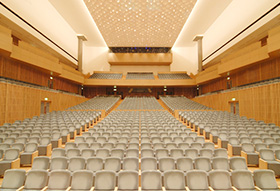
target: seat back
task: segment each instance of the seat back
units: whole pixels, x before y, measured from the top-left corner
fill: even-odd
[[[27,172],[26,179],[24,187],[24,189],[31,190],[40,190],[44,188],[47,184],[48,180],[48,171],[46,170],[31,170]]]
[[[143,157],[145,158],[141,158],[141,169],[142,171],[147,170],[156,170],[157,168],[157,162],[156,158],[150,157]]]
[[[50,172],[48,185],[48,189],[51,190],[66,190],[70,185],[71,175],[70,171],[66,170],[54,170]]]
[[[198,153],[199,153],[197,149],[191,148],[190,149],[186,149],[185,152],[185,156],[190,158],[194,159],[198,157]]]
[[[88,158],[87,161],[86,169],[95,172],[103,169],[103,160],[102,158],[94,157],[90,157],[92,158]]]
[[[247,153],[254,153],[255,152],[255,148],[253,144],[251,143],[242,143],[241,147],[242,145],[242,150]]]
[[[254,190],[255,188],[253,177],[251,171],[241,170],[235,170],[231,172],[232,178],[232,182],[233,186],[239,190]]]
[[[185,177],[183,172],[178,170],[172,170],[164,172],[164,185],[166,190],[185,190]]]
[[[54,157],[64,157],[66,153],[66,150],[62,148],[54,148],[52,151],[52,156],[51,154],[52,159]]]
[[[261,158],[266,161],[275,161],[274,151],[271,149],[262,149],[259,151],[260,157]]]
[[[116,157],[109,157],[105,159],[104,162],[104,170],[109,170],[117,172],[121,169],[121,159]]]
[[[231,184],[230,173],[228,171],[220,170],[217,170],[209,172],[209,182],[211,187],[215,190],[231,190],[232,185]]]
[[[80,149],[74,148],[72,149],[68,149],[66,152],[66,157],[68,157],[68,158],[80,156]]]
[[[186,173],[186,177],[187,185],[190,190],[208,190],[209,185],[208,181],[208,177],[207,173],[203,170],[191,170]]]
[[[174,170],[175,168],[175,161],[174,159],[170,157],[165,157],[167,158],[161,158],[157,161],[159,161],[159,170],[163,172],[170,170]]]
[[[45,156],[38,156],[40,157],[35,157],[33,161],[32,168],[32,170],[37,170],[35,169],[39,170],[39,169],[43,170],[47,170],[49,168],[50,158]]]
[[[86,159],[87,159],[94,156],[95,152],[95,150],[94,149],[86,148],[87,149],[82,149],[81,153],[81,157],[85,158]]]
[[[141,174],[141,189],[144,190],[162,190],[162,189],[161,172],[154,170],[146,170],[148,171],[143,171]]]
[[[2,160],[6,160],[11,161],[17,159],[19,156],[19,151],[20,153],[19,149],[14,148],[10,148],[5,150],[4,159]]]
[[[92,171],[86,170],[78,170],[74,172],[73,171],[71,185],[71,190],[90,190],[93,185],[93,179],[94,175]]]
[[[96,191],[97,190],[114,190],[116,185],[116,173],[114,171],[104,170],[102,171],[100,171],[96,172],[95,179],[95,183],[94,183]]]
[[[202,170],[204,170],[208,172],[209,171],[213,168],[211,166],[211,162],[210,158],[204,157],[197,157],[199,158],[195,158],[194,161],[194,165],[195,169]]]
[[[138,171],[139,169],[139,159],[135,157],[127,157],[123,159],[123,170],[133,170]]]
[[[125,170],[123,171],[121,171],[118,175],[118,190],[138,190],[139,184],[138,172],[137,171]]]
[[[27,143],[25,146],[25,152],[31,153],[35,152],[38,148],[38,144],[34,143]]]
[[[73,157],[69,159],[68,170],[72,172],[76,171],[77,170],[83,170],[85,167],[86,162],[84,158],[80,157]]]
[[[177,168],[178,170],[182,170],[182,171],[186,172],[193,169],[193,160],[191,158],[183,157],[182,158],[178,158],[177,161]]]
[[[229,168],[229,163],[228,158],[222,157],[214,157],[212,160],[212,166],[214,170],[225,170],[229,171],[230,167]]]
[[[246,159],[243,157],[231,157],[230,160],[230,169],[235,170],[245,170],[249,169],[247,167]]]
[[[26,171],[22,169],[9,169],[5,171],[3,181],[1,187],[1,189],[17,189],[24,185],[25,179]]]
[[[275,174],[274,171],[266,169],[265,170],[261,169],[262,170],[256,170],[253,172],[255,185],[261,189],[264,190],[277,190],[279,189],[275,178]]]
[[[67,169],[68,165],[68,161],[66,157],[55,157],[51,159],[50,164],[50,171],[55,170],[63,170]]]

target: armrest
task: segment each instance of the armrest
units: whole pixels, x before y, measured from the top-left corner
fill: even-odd
[[[21,186],[21,187],[16,190],[16,191],[20,191],[23,190],[24,186]]]
[[[48,187],[47,185],[46,187],[45,187],[40,191],[46,191]]]
[[[263,190],[258,187],[256,185],[255,188],[257,191],[261,191]]]

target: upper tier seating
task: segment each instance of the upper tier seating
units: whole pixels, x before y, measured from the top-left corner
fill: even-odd
[[[271,79],[259,82],[252,83],[250,84],[246,84],[241,86],[233,87],[230,89],[222,90],[220,91],[210,92],[196,97],[208,96],[206,95],[211,95],[219,93],[231,92],[232,91],[246,89],[256,87],[272,84],[278,83],[280,82],[280,78],[274,78],[276,79]]]
[[[121,73],[94,73],[88,78],[91,79],[122,79],[123,74]]]
[[[128,72],[126,78],[127,79],[134,79],[143,80],[148,79],[152,80],[155,79],[153,73],[132,73]]]
[[[176,110],[211,110],[211,108],[205,106],[189,99],[183,96],[160,96],[160,98],[171,111],[173,112]]]
[[[161,79],[191,79],[191,77],[186,73],[171,73],[169,74],[158,74],[158,78]]]

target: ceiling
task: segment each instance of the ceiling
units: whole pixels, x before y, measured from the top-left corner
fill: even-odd
[[[197,0],[84,0],[85,3],[90,13],[102,35],[106,43],[110,47],[172,47],[190,14]]]

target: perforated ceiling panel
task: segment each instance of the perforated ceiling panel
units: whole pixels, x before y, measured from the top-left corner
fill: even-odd
[[[84,0],[84,1],[108,46],[111,47],[172,47],[191,12],[197,0]]]

